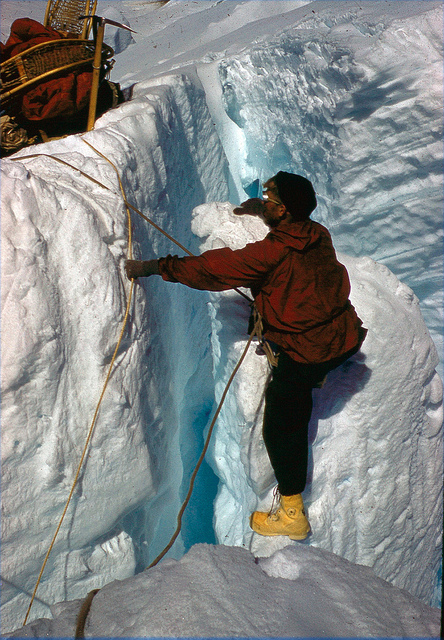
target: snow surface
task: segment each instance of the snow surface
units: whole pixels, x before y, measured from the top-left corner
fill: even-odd
[[[51,603],[84,597],[89,590],[119,579],[131,593],[140,588],[140,598],[116,614],[121,635],[218,635],[227,635],[224,610],[237,606],[255,611],[256,566],[243,546],[259,558],[264,593],[271,594],[277,577],[295,609],[296,630],[280,627],[282,635],[345,635],[344,606],[355,625],[348,635],[394,635],[394,610],[406,635],[437,635],[437,612],[374,577],[374,573],[426,603],[438,604],[437,577],[441,545],[442,385],[436,370],[441,339],[442,5],[438,2],[227,2],[181,0],[160,7],[142,2],[102,2],[112,19],[126,19],[139,33],[116,42],[117,32],[107,32],[119,54],[112,78],[134,88],[133,100],[104,115],[85,138],[118,165],[128,199],[196,254],[212,246],[242,246],[268,232],[259,220],[236,217],[231,211],[251,182],[286,168],[312,177],[321,202],[313,217],[329,227],[352,280],[352,301],[369,332],[361,353],[329,376],[326,386],[316,394],[311,430],[312,456],[305,499],[314,534],[303,544],[255,536],[247,525],[252,508],[270,505],[273,476],[260,435],[262,392],[268,372],[265,360],[251,350],[228,395],[178,541],[169,556],[179,558],[198,541],[226,546],[192,548],[180,563],[166,560],[154,570],[131,578],[160,552],[175,528],[175,520],[203,442],[202,435],[244,344],[248,306],[236,293],[206,294],[151,278],[138,284],[128,329],[100,413],[87,463],[39,588],[31,617],[51,615]],[[66,500],[121,324],[129,288],[123,269],[127,248],[127,220],[114,170],[76,136],[31,149],[59,157],[108,186],[109,191],[50,158],[2,162],[2,621],[4,633],[21,625],[46,550]],[[185,626],[176,617],[168,628],[148,629],[135,611],[148,606],[142,590],[176,575],[184,565],[207,576],[200,588],[178,603]],[[146,258],[178,251],[171,243],[133,213],[134,255]],[[111,584],[98,594],[89,620],[91,635],[119,634],[104,622],[122,585]],[[212,584],[217,594],[222,574],[233,589],[245,577],[237,594],[222,596],[211,621],[192,612]],[[270,610],[261,599],[262,622],[243,631],[248,635],[274,635],[281,616],[270,595]],[[23,7],[43,14],[45,2],[2,2],[2,32]],[[57,624],[65,624],[79,604],[55,606]],[[154,601],[153,611],[172,606],[177,596],[165,585],[165,600]],[[313,587],[316,596],[298,610],[299,592]],[[379,610],[362,585],[371,577],[374,596],[386,605]],[[62,634],[48,622],[39,622],[38,633]],[[338,587],[336,571],[347,578]],[[397,605],[387,604],[387,588]],[[296,596],[292,581],[302,580]]]
[[[85,627],[85,637],[194,637],[202,635],[209,637],[388,637],[437,637],[439,632],[439,610],[430,608],[409,594],[376,577],[370,568],[355,565],[327,551],[301,545],[289,546],[266,559],[255,559],[250,552],[242,548],[199,544],[194,546],[181,560],[166,560],[160,566],[123,581],[117,581],[105,586],[94,598]],[[81,601],[54,605],[55,620],[37,620],[24,630],[19,630],[11,637],[72,637]]]

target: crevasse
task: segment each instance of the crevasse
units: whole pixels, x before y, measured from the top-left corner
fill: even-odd
[[[333,37],[340,27],[332,16],[314,31],[299,30],[297,39],[286,35],[277,42],[214,65],[225,100],[217,105],[188,77],[179,75],[138,84],[132,101],[105,115],[86,138],[118,165],[128,199],[194,252],[223,245],[235,246],[259,238],[265,231],[258,221],[235,218],[227,201],[251,181],[283,168],[314,174],[320,202],[316,217],[329,226],[352,279],[352,300],[370,332],[361,355],[330,376],[327,386],[317,394],[311,430],[312,454],[307,501],[314,534],[309,543],[374,568],[375,572],[429,603],[439,562],[440,502],[442,387],[435,370],[438,359],[413,292],[398,276],[418,293],[432,332],[438,327],[436,279],[426,275],[437,272],[436,238],[438,129],[422,129],[420,114],[435,107],[421,102],[423,77],[402,77],[401,63],[386,64],[392,54],[383,27],[377,36],[388,48],[380,63],[369,50],[365,62]],[[2,162],[2,371],[3,631],[20,624],[57,519],[62,510],[123,314],[128,288],[123,269],[127,243],[126,215],[113,169],[76,137],[46,145],[45,152],[56,154],[111,187],[110,193],[48,158]],[[233,294],[211,295],[153,279],[138,284],[129,327],[99,418],[89,457],[71,508],[40,587],[32,616],[49,615],[49,603],[85,596],[89,590],[143,568],[168,541],[207,422],[244,343],[248,307]],[[247,525],[250,509],[268,503],[273,478],[260,437],[261,395],[268,366],[252,349],[233,387],[223,412],[180,539],[171,555],[178,557],[197,540],[249,547],[256,555],[269,556],[283,541],[254,539]],[[134,255],[146,258],[179,251],[134,214]],[[238,151],[227,143],[227,119],[237,127]],[[360,38],[372,31],[372,26],[348,17]],[[409,44],[413,61],[423,53],[421,40]],[[412,169],[417,154],[427,160],[419,174]],[[417,237],[426,247],[418,263]],[[387,105],[398,106],[393,120]],[[390,69],[379,73],[379,63]]]

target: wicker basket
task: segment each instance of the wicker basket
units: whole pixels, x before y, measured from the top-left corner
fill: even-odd
[[[79,16],[94,15],[96,8],[97,0],[48,0],[45,16],[43,24],[71,37],[78,37],[82,39],[87,39],[91,28],[91,20],[79,20]]]
[[[36,45],[9,59],[1,64],[1,99],[3,108],[7,106],[18,94],[35,84],[65,71],[85,66],[92,65],[94,58],[94,52],[95,48],[94,41],[75,39],[54,40]],[[105,72],[111,68],[112,64],[111,59],[114,54],[113,49],[104,43],[102,49],[102,66]]]

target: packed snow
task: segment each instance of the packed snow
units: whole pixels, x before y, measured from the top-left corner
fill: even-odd
[[[310,430],[311,458],[305,500],[313,532],[304,544],[256,536],[247,524],[252,509],[270,506],[274,479],[260,435],[264,385],[269,374],[267,360],[251,348],[227,396],[177,542],[164,561],[150,571],[142,571],[169,541],[214,409],[245,345],[249,305],[235,292],[205,294],[153,277],[137,283],[129,322],[100,412],[86,464],[42,579],[29,619],[42,618],[14,634],[34,637],[72,635],[81,601],[91,589],[103,587],[93,600],[86,635],[438,636],[442,513],[442,386],[438,353],[442,347],[442,2],[340,2],[171,0],[168,4],[101,1],[97,13],[128,23],[138,34],[108,29],[107,37],[117,54],[112,79],[133,90],[132,100],[105,114],[84,138],[118,167],[127,199],[194,253],[218,246],[240,247],[268,233],[261,220],[233,215],[233,209],[256,184],[281,169],[307,175],[314,183],[320,202],[312,217],[328,227],[352,281],[351,300],[369,332],[361,352],[328,377],[325,387],[317,391]],[[2,165],[2,633],[20,628],[47,548],[63,511],[124,316],[130,286],[122,269],[129,249],[127,216],[114,169],[77,135],[21,151]],[[133,257],[149,258],[182,251],[133,212]],[[2,2],[2,41],[15,17],[43,18],[45,2],[18,0]]]
[[[394,637],[437,637],[439,610],[432,609],[409,594],[376,577],[370,568],[351,564],[346,560],[324,550],[300,545],[288,546],[270,557],[256,560],[248,550],[237,547],[216,546],[197,544],[180,560],[166,560],[158,567],[131,578],[106,585],[94,598],[85,627],[85,637],[194,637],[202,635],[209,637]],[[81,602],[75,601],[54,606],[55,619],[37,620],[24,630],[18,630],[12,637],[68,637],[73,635]]]

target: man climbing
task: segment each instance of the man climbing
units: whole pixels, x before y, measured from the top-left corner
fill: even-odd
[[[264,201],[258,198],[249,199],[233,211],[239,215],[247,214],[259,216],[271,230],[264,240],[248,244],[238,251],[224,248],[207,251],[196,257],[167,256],[156,260],[141,261],[129,260],[125,267],[128,278],[133,279],[157,274],[167,281],[181,283],[196,289],[220,291],[238,287],[249,287],[263,323],[263,335],[277,356],[272,368],[272,378],[266,390],[263,429],[263,437],[278,484],[280,498],[278,508],[270,513],[255,511],[250,518],[250,526],[256,533],[267,536],[285,535],[294,540],[305,540],[310,530],[301,495],[306,483],[308,452],[308,427],[312,410],[312,389],[321,386],[328,372],[337,367],[358,351],[367,333],[349,300],[350,284],[346,268],[337,260],[329,231],[309,217],[317,205],[313,184],[301,176],[281,171],[265,183]]]

